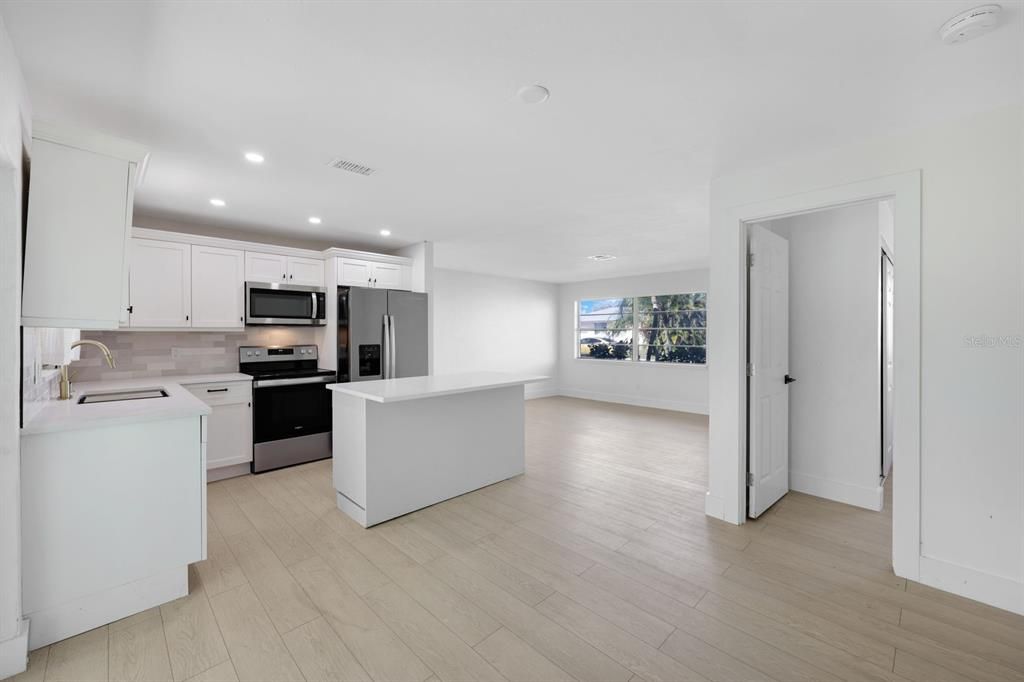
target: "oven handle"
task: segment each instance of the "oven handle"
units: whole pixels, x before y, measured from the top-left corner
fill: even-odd
[[[256,380],[253,384],[254,388],[296,385],[326,383],[336,383],[336,376],[332,375],[325,375],[323,376],[276,379]]]

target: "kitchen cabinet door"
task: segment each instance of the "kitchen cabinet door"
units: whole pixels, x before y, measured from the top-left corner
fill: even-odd
[[[256,282],[287,282],[288,268],[287,257],[282,255],[245,251],[245,280]]]
[[[376,288],[391,289],[402,289],[402,274],[400,265],[381,263],[371,263],[371,272],[372,286]]]
[[[373,264],[368,261],[345,258],[340,258],[338,264],[338,285],[343,286],[353,286],[368,287],[372,286],[372,278],[371,269]]]
[[[230,404],[213,406],[208,419],[207,432],[207,470],[244,463],[252,461],[252,410],[248,403]]]
[[[132,238],[130,251],[129,282],[130,309],[129,324],[130,328],[169,328],[190,326],[191,304],[191,245],[182,243]]]
[[[304,258],[296,257],[288,257],[288,283],[291,284],[322,287],[324,284],[324,261],[317,259]]]
[[[192,328],[244,328],[244,279],[245,255],[243,251],[214,247],[193,245],[191,250]]]
[[[117,329],[125,303],[122,297],[126,262],[127,234],[132,209],[130,203],[131,163],[110,156],[36,138],[32,148],[32,174],[28,197],[22,304],[23,325],[38,327],[71,327],[93,329]],[[13,287],[14,274],[6,276]]]

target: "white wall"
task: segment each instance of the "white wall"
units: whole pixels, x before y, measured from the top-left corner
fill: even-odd
[[[879,511],[883,498],[880,482],[881,397],[880,376],[880,248],[879,202],[870,202],[772,221],[771,229],[789,240],[789,374],[798,380],[789,386],[789,483],[794,490]]]
[[[868,141],[720,178],[712,184],[711,310],[709,512],[735,522],[740,446],[736,434],[742,427],[740,285],[742,274],[738,225],[731,222],[739,207],[921,168],[921,303],[920,546],[916,566],[897,567],[904,576],[1024,614],[1024,386],[1024,218],[1021,188],[1024,184],[1024,112],[1018,104],[906,135]],[[906,249],[896,220],[897,278],[911,256]],[[917,362],[917,357],[895,357],[896,365]],[[897,483],[902,452],[895,452]]]
[[[547,382],[527,385],[527,397],[555,394],[557,386],[557,359],[555,351],[558,322],[558,285],[554,284],[440,269],[435,269],[433,287],[433,344],[434,374],[441,374],[471,371],[495,371],[518,372],[552,377]]]
[[[559,298],[559,334],[558,352],[560,393],[568,396],[646,406],[704,414],[708,413],[708,375],[706,366],[579,360],[576,356],[575,317],[575,302],[581,299],[706,291],[708,286],[708,269],[669,272],[649,275],[561,284]]]
[[[21,366],[13,360],[20,339],[22,188],[22,153],[30,143],[31,114],[17,59],[0,18],[0,347],[3,351],[0,366],[0,679],[19,672],[26,666],[27,636],[21,617],[20,472],[19,435],[19,406]]]

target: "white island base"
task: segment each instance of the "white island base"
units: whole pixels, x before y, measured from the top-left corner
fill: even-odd
[[[339,508],[363,526],[368,527],[525,472],[524,384],[544,379],[495,373],[473,373],[330,385],[333,395],[333,477]]]

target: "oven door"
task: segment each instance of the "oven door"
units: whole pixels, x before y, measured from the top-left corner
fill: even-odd
[[[325,290],[320,287],[315,287],[274,283],[246,282],[246,325],[324,325],[326,313],[325,298]]]
[[[254,444],[330,432],[332,427],[332,409],[331,392],[326,388],[326,384],[335,382],[335,376],[320,376],[300,378],[257,380],[254,384],[253,399],[253,422]]]

